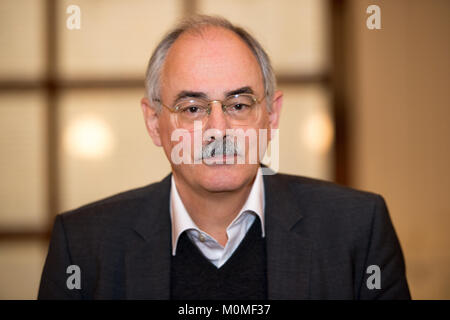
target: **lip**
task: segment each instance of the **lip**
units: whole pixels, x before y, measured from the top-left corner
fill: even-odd
[[[232,165],[237,163],[236,160],[238,156],[236,153],[233,155],[225,155],[215,156],[207,158],[203,158],[202,161],[203,159],[202,163],[203,163],[210,166],[213,165]],[[227,163],[228,158],[229,159],[232,159],[231,163]],[[207,164],[205,161],[206,159],[208,162]]]

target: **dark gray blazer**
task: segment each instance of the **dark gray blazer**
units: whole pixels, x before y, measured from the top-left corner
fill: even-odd
[[[378,195],[354,190],[323,181],[288,175],[277,174],[272,176],[264,176],[265,196],[265,220],[267,252],[268,299],[409,299],[410,295],[406,278],[403,255],[383,198]],[[122,193],[57,216],[54,225],[50,245],[41,280],[38,299],[169,299],[170,295],[171,227],[169,211],[169,203],[171,180],[169,175],[160,182]],[[81,289],[68,289],[66,282],[71,273],[66,273],[68,265],[78,265],[81,271]],[[381,289],[369,289],[366,282],[373,272],[366,273],[369,265],[378,265],[381,272]]]

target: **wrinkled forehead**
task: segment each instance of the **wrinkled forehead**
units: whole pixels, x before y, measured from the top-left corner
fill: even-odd
[[[168,53],[161,73],[162,95],[171,96],[182,90],[188,90],[205,92],[212,95],[242,87],[248,86],[258,93],[263,93],[263,77],[256,57],[248,46],[240,37],[230,30],[214,27],[210,27],[200,32],[184,32],[173,44]]]

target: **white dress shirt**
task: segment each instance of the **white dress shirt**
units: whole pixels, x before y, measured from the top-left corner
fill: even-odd
[[[172,229],[172,255],[176,255],[176,250],[179,236],[187,229],[187,234],[192,241],[209,261],[219,268],[228,260],[244,238],[255,219],[261,222],[262,236],[265,237],[264,226],[264,186],[262,177],[261,168],[259,168],[257,173],[249,195],[244,205],[236,217],[227,228],[228,241],[224,247],[217,242],[214,238],[202,230],[193,222],[182,201],[177,190],[173,175],[171,182],[170,210]],[[258,220],[255,215],[260,216]]]

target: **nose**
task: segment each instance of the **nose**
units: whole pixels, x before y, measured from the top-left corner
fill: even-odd
[[[228,127],[228,124],[226,116],[223,111],[222,109],[222,105],[220,101],[212,101],[211,104],[211,111],[208,117],[207,121],[205,125],[205,130],[210,129],[216,129],[222,131],[222,134],[225,135],[225,131]]]

